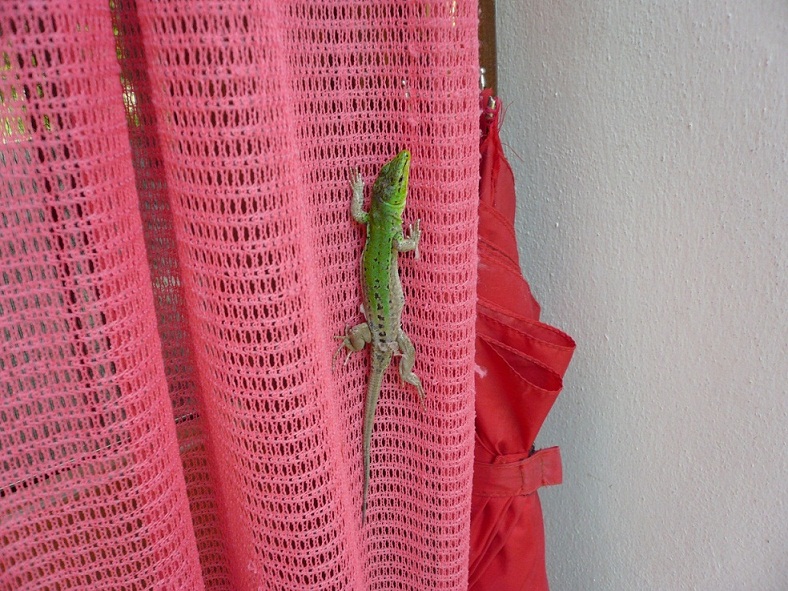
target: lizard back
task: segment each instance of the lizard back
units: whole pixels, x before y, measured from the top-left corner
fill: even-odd
[[[392,350],[396,347],[396,339],[400,324],[403,305],[403,293],[398,271],[398,253],[394,246],[395,239],[402,237],[402,223],[400,215],[373,193],[372,202],[370,208],[367,241],[363,252],[361,265],[365,312],[375,346]]]

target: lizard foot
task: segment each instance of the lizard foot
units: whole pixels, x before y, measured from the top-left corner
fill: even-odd
[[[334,335],[334,339],[342,341],[342,342],[332,357],[332,372],[335,368],[335,363],[337,358],[343,349],[347,349],[348,352],[342,365],[347,365],[350,355],[354,352],[347,334],[341,335]],[[347,326],[346,328],[346,334],[347,332]]]

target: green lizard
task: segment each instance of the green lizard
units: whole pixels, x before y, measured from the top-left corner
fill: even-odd
[[[363,210],[364,188],[363,179],[358,171],[354,171],[351,180],[352,193],[351,214],[355,222],[367,225],[367,237],[361,260],[363,314],[366,321],[347,330],[346,334],[338,337],[343,342],[336,354],[347,348],[346,363],[351,353],[363,349],[367,343],[371,343],[371,367],[365,406],[363,429],[363,481],[362,524],[365,520],[370,473],[370,446],[376,408],[384,375],[394,355],[401,355],[399,369],[401,380],[416,387],[423,408],[425,395],[420,379],[412,372],[415,359],[415,348],[401,326],[401,317],[404,304],[404,296],[398,270],[398,253],[410,251],[418,258],[418,246],[421,234],[419,219],[410,227],[407,238],[403,233],[402,216],[406,203],[411,156],[409,151],[404,150],[383,166],[373,186],[369,213]]]

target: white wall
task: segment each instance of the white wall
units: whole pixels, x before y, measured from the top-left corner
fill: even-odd
[[[711,0],[655,2],[651,0],[498,1],[499,93],[507,109],[502,135],[518,182],[518,228],[524,271],[544,309],[544,319],[567,330],[579,344],[561,396],[537,443],[563,446],[565,484],[542,492],[548,537],[548,566],[553,591],[673,589],[785,591],[788,587],[788,293],[786,244],[788,237],[788,3],[783,0]]]

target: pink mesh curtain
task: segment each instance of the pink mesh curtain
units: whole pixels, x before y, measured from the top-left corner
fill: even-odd
[[[0,10],[0,545],[0,589],[234,589],[465,589],[467,582],[470,496],[473,453],[473,359],[479,152],[476,2],[320,1],[56,0],[2,3]],[[372,476],[367,524],[361,527],[361,426],[369,356],[358,354],[332,372],[333,336],[360,319],[359,260],[364,231],[350,220],[349,169],[358,166],[369,182],[383,162],[407,146],[414,154],[406,222],[422,219],[421,259],[400,258],[407,300],[403,323],[418,349],[416,368],[427,390],[426,411],[391,369],[383,387],[372,444]]]

